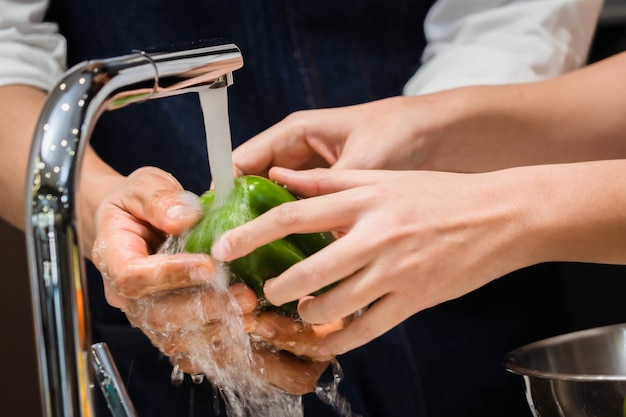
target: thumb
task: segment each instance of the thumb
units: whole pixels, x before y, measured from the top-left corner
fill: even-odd
[[[170,234],[178,234],[190,227],[198,221],[203,213],[199,197],[191,192],[185,191],[178,181],[170,174],[159,169],[150,167],[137,170],[128,176],[126,182],[118,191],[108,198],[108,204],[104,203],[99,210],[101,219],[107,211],[112,213],[122,211],[142,222],[148,223],[158,230]]]

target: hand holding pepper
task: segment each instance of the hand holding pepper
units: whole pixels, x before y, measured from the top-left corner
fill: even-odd
[[[264,292],[269,301],[276,305],[299,299],[298,312],[304,321],[318,324],[335,321],[369,306],[366,311],[342,329],[327,336],[318,351],[340,354],[368,342],[417,312],[460,296],[516,269],[540,261],[545,251],[520,251],[515,242],[533,242],[532,236],[524,236],[527,240],[516,240],[518,234],[531,229],[512,221],[522,208],[529,207],[526,197],[506,199],[511,187],[509,171],[477,174],[462,174],[425,171],[396,171],[320,169],[307,171],[294,171],[273,167],[269,176],[305,198],[278,206],[245,224],[227,232],[213,246],[212,255],[217,259],[228,262],[245,255],[257,247],[286,235],[321,230],[338,231],[339,239],[265,283]],[[332,289],[315,297],[307,295],[336,282]]]
[[[199,320],[206,320],[205,332],[208,339],[219,335],[219,324],[212,320],[215,315],[213,310],[226,302],[225,297],[220,298],[203,289],[214,280],[215,264],[207,254],[185,254],[167,255],[156,253],[168,234],[178,234],[199,220],[202,214],[197,196],[186,193],[171,175],[155,168],[142,168],[133,173],[121,182],[117,190],[103,201],[96,215],[96,238],[92,253],[94,264],[102,273],[106,298],[110,304],[123,310],[131,322],[141,328],[159,349],[179,358],[179,364],[185,371],[194,372],[193,364],[184,362],[189,349],[184,338],[162,338],[153,330],[166,328],[173,330],[187,326]],[[316,354],[314,349],[306,349],[307,353],[318,361],[299,359],[292,355],[283,357],[271,355],[262,350],[256,352],[259,364],[264,364],[268,381],[298,395],[312,389],[330,357]],[[256,294],[245,286],[232,286],[229,292],[238,302],[249,331],[261,329],[270,316],[256,316]],[[284,335],[285,341],[292,340],[314,346],[325,333],[308,333],[293,329],[295,334]],[[279,344],[281,335],[274,333],[268,341]],[[203,309],[198,311],[198,300]]]
[[[179,236],[186,252],[209,254],[216,239],[226,231],[251,220],[261,214],[281,204],[296,201],[297,197],[280,184],[259,176],[244,176],[234,179],[234,187],[228,196],[220,203],[216,204],[214,190],[207,191],[201,197],[204,214],[203,218],[189,230]],[[264,309],[271,309],[296,318],[296,303],[274,306],[266,302],[263,292],[263,285],[266,280],[284,272],[287,268],[320,250],[335,239],[330,232],[315,232],[303,234],[294,234],[266,244],[247,255],[228,264],[228,269],[235,280],[241,280],[255,291]]]

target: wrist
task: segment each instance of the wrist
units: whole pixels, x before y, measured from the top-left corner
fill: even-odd
[[[563,262],[626,263],[626,209],[626,198],[621,179],[626,168],[626,161],[597,161],[578,163],[530,166],[501,171],[507,177],[509,193],[517,197],[507,199],[517,204],[516,220],[517,224],[515,240],[518,250],[522,255],[525,266],[545,262],[559,261]]]
[[[494,276],[502,276],[510,272],[532,265],[546,261],[548,256],[542,248],[543,243],[541,233],[545,227],[542,219],[536,217],[541,214],[540,184],[540,180],[531,169],[522,168],[507,169],[469,175],[479,180],[469,184],[469,197],[465,198],[475,202],[467,208],[473,212],[472,216],[478,224],[482,242],[485,249],[480,256],[488,260],[494,268]]]
[[[79,238],[84,257],[90,258],[93,245],[96,235],[96,223],[95,225],[96,212],[104,199],[120,186],[125,177],[114,170],[98,157],[92,149],[88,148],[85,154],[82,171],[80,176],[79,193],[79,197],[80,209],[78,213],[81,228]]]
[[[517,99],[513,99],[519,93],[508,86],[477,86],[460,88],[422,97],[429,100],[428,104],[432,109],[428,114],[433,115],[425,136],[427,144],[427,160],[418,168],[442,171],[465,172],[484,172],[514,166],[508,159],[508,148],[515,139],[511,137],[519,130],[516,126],[517,113],[515,109]]]

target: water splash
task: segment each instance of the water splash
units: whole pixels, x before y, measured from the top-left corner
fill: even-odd
[[[224,400],[226,414],[230,417],[304,417],[302,399],[272,385],[264,379],[262,366],[256,362],[253,349],[259,347],[255,339],[246,333],[240,308],[228,291],[231,281],[230,273],[223,265],[219,265],[214,279],[206,287],[189,289],[195,297],[195,317],[203,317],[204,311],[203,301],[209,296],[212,300],[227,299],[219,311],[219,317],[212,317],[208,320],[192,320],[183,328],[154,329],[146,322],[139,324],[143,331],[155,338],[173,343],[182,343],[186,348],[185,353],[170,358],[174,365],[171,377],[173,385],[181,385],[185,373],[175,364],[181,361],[191,363],[194,370],[193,382],[200,383],[206,378],[214,385],[214,410],[217,416],[221,413],[218,395]],[[215,205],[221,205],[233,188],[232,148],[228,118],[226,88],[220,88],[199,93],[206,131],[208,157],[216,194]],[[334,361],[331,366],[333,376],[331,381],[319,384],[315,392],[322,401],[336,409],[341,417],[359,417],[352,412],[348,403],[338,392],[338,386],[343,376],[338,362]],[[184,238],[169,237],[161,248],[160,253],[172,254],[183,252]],[[137,309],[149,309],[152,302],[148,296],[144,306],[139,305]]]
[[[319,382],[315,389],[315,393],[320,400],[326,404],[334,408],[337,413],[340,417],[360,417],[352,411],[350,403],[339,393],[338,388],[339,383],[343,380],[343,371],[338,361],[336,359],[331,362],[332,378],[329,382]]]
[[[180,369],[178,365],[174,365],[172,370],[170,380],[171,378],[171,383],[176,386],[180,386],[183,383],[184,379],[184,372]]]
[[[259,340],[257,336],[247,334],[244,325],[240,308],[228,290],[231,280],[229,271],[222,265],[218,266],[215,278],[209,285],[191,290],[197,293],[197,318],[203,314],[202,293],[208,291],[213,298],[227,297],[228,301],[219,311],[219,317],[212,317],[206,322],[199,323],[195,319],[187,328],[159,330],[159,337],[182,340],[187,347],[184,357],[172,357],[173,364],[182,359],[193,364],[193,368],[200,371],[191,376],[193,382],[200,382],[206,377],[214,386],[214,397],[220,396],[224,400],[227,416],[232,417],[300,417],[304,415],[302,400],[301,396],[294,396],[271,384],[262,377],[263,371],[261,366],[256,362],[253,350],[260,347],[270,349],[276,349]],[[340,417],[358,417],[351,409],[350,404],[338,391],[339,384],[343,378],[343,372],[338,361],[334,359],[330,366],[332,376],[329,381],[320,381],[314,393],[325,403],[334,408]],[[180,252],[184,246],[184,239],[169,237],[160,252],[170,254]],[[172,372],[172,383],[178,386],[184,377],[182,370],[176,366]],[[149,325],[145,322],[142,327],[144,331],[157,331],[144,328]]]

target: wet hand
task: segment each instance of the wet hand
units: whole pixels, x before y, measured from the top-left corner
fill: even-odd
[[[324,339],[327,335],[343,328],[349,321],[349,319],[343,319],[321,324],[311,324],[297,320],[293,320],[282,315],[271,312],[262,312],[256,318],[248,327],[248,331],[257,335],[269,344],[278,348],[289,352],[299,357],[306,357],[321,362],[327,362],[333,359],[336,355],[326,352],[322,352],[318,351],[319,342]]]
[[[243,285],[237,284],[229,287],[228,292],[216,290],[209,286],[178,291],[173,291],[140,298],[131,303],[126,313],[132,324],[144,331],[154,345],[171,359],[171,363],[190,375],[205,374],[213,381],[219,381],[222,370],[243,369],[294,395],[300,395],[313,391],[319,378],[335,355],[316,351],[319,343],[326,335],[343,327],[343,321],[319,325],[309,325],[273,312],[258,312],[254,291]],[[240,323],[251,338],[251,357],[246,356],[247,339],[242,338]],[[249,369],[242,365],[249,362]]]
[[[144,332],[155,346],[168,357],[174,366],[191,375],[205,374],[214,382],[233,369],[242,369],[294,395],[301,395],[312,391],[334,355],[322,354],[316,350],[321,339],[330,332],[342,328],[342,323],[315,326],[302,324],[284,316],[272,312],[258,313],[256,295],[250,288],[236,283],[226,289],[210,285],[165,292],[139,298],[127,303],[125,312],[130,322]],[[249,341],[244,332],[251,335],[251,357],[246,354]]]
[[[319,355],[313,350],[319,341],[314,335],[325,335],[323,330],[329,326],[305,330],[283,320],[291,320],[268,313],[257,315],[257,297],[248,287],[237,285],[216,289],[216,264],[209,256],[201,254],[159,254],[159,249],[169,234],[177,235],[195,223],[202,214],[197,197],[185,191],[171,175],[155,168],[143,168],[128,176],[121,186],[104,200],[96,215],[96,238],[92,253],[94,264],[102,273],[107,302],[124,311],[131,323],[142,330],[156,346],[184,370],[195,374],[198,365],[189,360],[190,354],[197,346],[184,329],[193,328],[203,342],[213,342],[218,346],[228,335],[221,321],[226,310],[241,320],[249,332],[265,329],[265,341],[281,348],[282,352],[274,352],[267,349],[255,349],[255,356],[270,382],[292,393],[299,393],[311,391],[332,355]],[[214,357],[217,367],[232,360],[232,351],[219,350]],[[269,327],[279,325],[281,330],[268,337]]]
[[[344,320],[339,320],[329,323],[313,325],[294,320],[273,312],[262,312],[252,322],[248,321],[247,330],[264,342],[254,345],[257,364],[259,368],[263,368],[264,376],[273,384],[295,395],[302,395],[314,390],[321,375],[335,357],[333,353],[319,351],[320,342],[329,334],[343,328],[345,324]]]
[[[170,174],[155,168],[141,168],[127,177],[123,184],[103,200],[96,214],[96,236],[91,255],[94,264],[102,274],[107,301],[113,306],[124,310],[130,301],[145,296],[165,291],[201,285],[211,281],[215,270],[215,264],[208,256],[184,254],[172,256],[157,252],[169,234],[176,235],[197,222],[202,212],[197,196],[184,191],[182,187]]]

